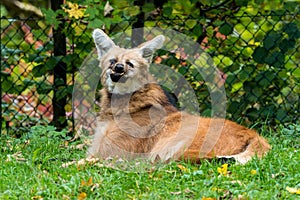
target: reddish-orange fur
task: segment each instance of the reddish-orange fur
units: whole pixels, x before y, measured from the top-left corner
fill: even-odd
[[[199,117],[183,112],[179,111],[171,104],[163,91],[158,84],[154,83],[150,77],[148,70],[148,59],[144,58],[140,51],[145,47],[149,46],[149,42],[135,49],[126,50],[116,46],[103,34],[104,39],[100,39],[102,33],[98,30],[97,34],[94,38],[99,52],[102,42],[109,42],[104,45],[112,45],[110,49],[102,56],[100,64],[103,70],[102,77],[102,82],[104,86],[101,92],[101,110],[98,120],[98,126],[95,130],[95,138],[89,150],[89,156],[104,158],[115,156],[129,158],[145,157],[154,160],[158,159],[163,161],[183,159],[197,162],[202,158],[225,157],[232,157],[244,164],[254,156],[262,157],[270,148],[268,142],[255,131],[228,120],[220,119]],[[108,60],[112,57],[116,58],[117,62],[123,63],[130,58],[130,60],[135,60],[137,64],[134,69],[136,73],[132,78],[138,80],[141,84],[131,92],[127,93],[114,93],[107,84],[109,77],[106,72],[109,72],[108,65]],[[119,87],[123,87],[122,82]]]

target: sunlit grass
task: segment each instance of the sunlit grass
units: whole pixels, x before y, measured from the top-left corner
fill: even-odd
[[[83,142],[82,140],[68,143],[64,140],[66,132],[57,132],[51,127],[35,127],[20,139],[15,139],[5,135],[0,136],[0,161],[1,165],[0,176],[0,199],[125,199],[207,199],[211,198],[216,199],[299,199],[300,177],[299,167],[300,159],[300,125],[295,125],[288,128],[281,128],[276,131],[262,131],[272,145],[272,151],[262,160],[255,159],[244,165],[238,165],[232,162],[224,163],[220,160],[204,161],[199,165],[180,162],[174,162],[154,166],[135,163],[125,163],[135,167],[111,166],[106,163],[87,164],[79,166],[71,165],[66,168],[61,167],[63,163],[74,160],[78,160],[85,157],[85,149],[77,145]]]

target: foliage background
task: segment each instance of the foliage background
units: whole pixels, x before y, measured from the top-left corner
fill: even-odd
[[[46,124],[51,123],[61,128],[68,126],[72,131],[74,127],[71,101],[74,79],[82,62],[94,48],[91,38],[91,33],[94,28],[101,28],[111,35],[133,28],[148,26],[157,26],[163,28],[171,28],[187,35],[197,41],[213,59],[220,72],[226,89],[228,102],[227,117],[241,123],[252,125],[257,122],[263,121],[272,126],[288,123],[299,123],[300,109],[299,101],[300,87],[299,49],[300,23],[299,5],[296,1],[266,0],[239,1],[229,0],[222,1],[210,0],[203,1],[195,0],[162,1],[152,0],[147,1],[117,0],[108,1],[96,0],[74,1],[60,1],[61,5],[54,5],[47,1],[1,1],[1,122],[3,130],[12,130],[16,133],[33,124],[42,123]],[[161,58],[162,64],[166,64],[184,75],[193,87],[198,98],[202,115],[210,116],[210,96],[202,78],[180,54],[160,51],[157,58]],[[56,45],[64,41],[54,41],[55,33],[66,39],[65,52],[59,56],[55,51]],[[12,3],[20,2],[32,6],[32,10],[21,8],[20,12],[15,12],[16,8]],[[53,117],[53,108],[57,108],[63,111],[58,117]]]

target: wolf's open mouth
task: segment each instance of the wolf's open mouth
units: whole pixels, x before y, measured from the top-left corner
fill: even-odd
[[[125,77],[123,77],[125,73],[126,72],[119,73],[112,71],[110,75],[111,80],[114,82],[119,82],[123,83],[126,82],[127,78]]]

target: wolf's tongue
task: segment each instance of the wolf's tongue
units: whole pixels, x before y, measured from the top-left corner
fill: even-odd
[[[110,77],[113,82],[118,82],[123,83],[127,80],[126,79],[125,77],[122,78],[123,75],[116,73],[112,74],[110,74]]]

